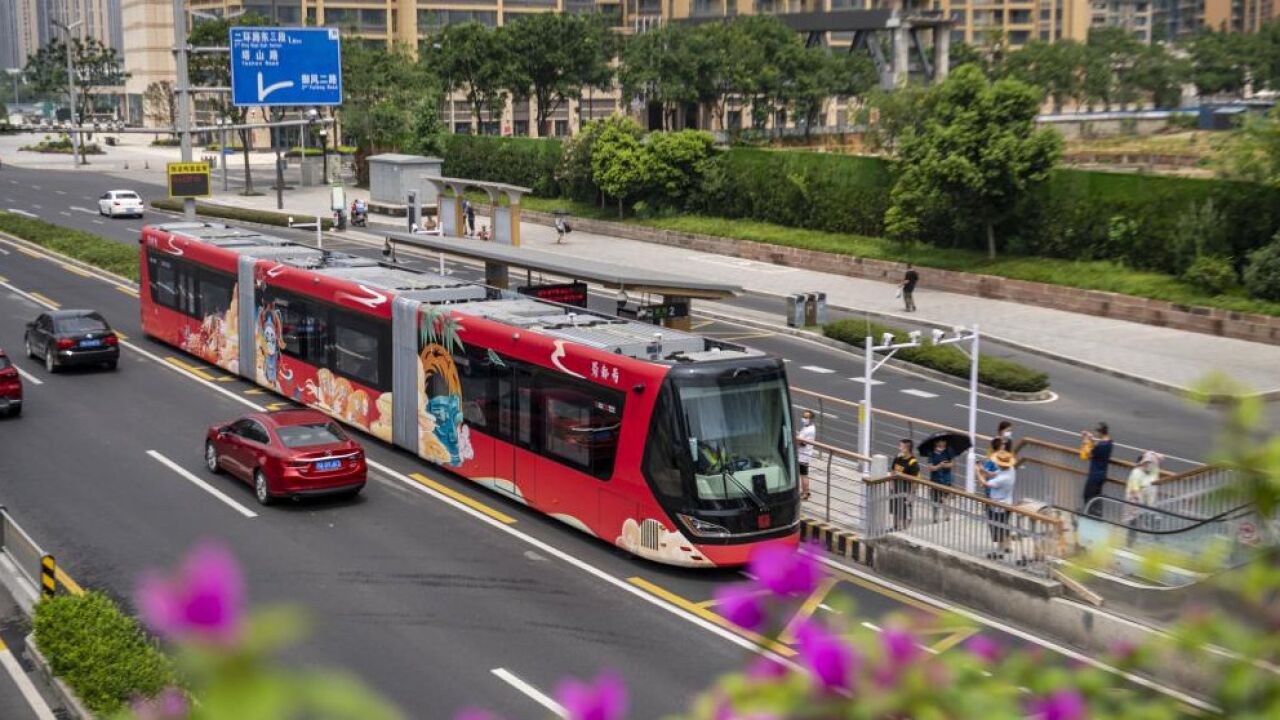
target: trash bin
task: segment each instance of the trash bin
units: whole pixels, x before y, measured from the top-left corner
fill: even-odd
[[[814,292],[812,295],[815,308],[814,313],[815,325],[824,325],[828,322],[827,301],[827,297],[825,292]]]
[[[804,326],[812,326],[817,324],[817,306],[816,293],[806,293],[803,295],[804,301]]]
[[[801,293],[795,293],[787,296],[786,300],[787,304],[786,315],[787,325],[790,327],[801,327],[805,324],[806,306],[805,295]]]

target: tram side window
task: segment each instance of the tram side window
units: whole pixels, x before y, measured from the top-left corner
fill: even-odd
[[[540,373],[538,386],[543,404],[543,453],[548,457],[606,480],[612,476],[621,426],[623,399],[622,393],[549,373]]]
[[[334,367],[339,373],[365,385],[380,390],[389,389],[390,372],[388,367],[390,356],[389,334],[384,333],[381,324],[376,321],[335,310],[334,327]],[[382,353],[384,347],[388,350]]]
[[[454,353],[454,359],[461,381],[464,418],[468,425],[476,429],[491,432],[491,424],[496,431],[498,407],[496,380],[502,369],[502,365],[495,366],[495,362],[488,354],[488,349],[471,346],[463,353]]]
[[[199,296],[200,316],[205,317],[212,315],[223,316],[230,307],[235,281],[230,275],[205,269],[201,269],[199,277]]]
[[[688,454],[682,451],[682,443],[679,437],[678,420],[674,409],[671,386],[665,385],[660,393],[655,407],[645,448],[642,470],[659,493],[671,499],[680,499],[684,494],[681,465]]]
[[[176,263],[173,259],[161,256],[153,252],[147,255],[150,294],[152,302],[167,308],[178,309],[177,294],[177,268]]]
[[[305,301],[289,294],[281,293],[274,298],[274,305],[279,310],[283,327],[281,349],[284,354],[322,368],[327,364],[326,346],[329,338],[328,312],[317,304]]]

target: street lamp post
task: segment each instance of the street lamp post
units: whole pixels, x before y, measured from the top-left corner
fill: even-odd
[[[230,122],[229,118],[221,117],[217,118],[217,123],[221,128],[220,148],[221,156],[221,167],[224,193],[229,190],[229,175],[227,145],[228,137],[228,131],[227,127]]]
[[[968,430],[970,449],[967,458],[965,481],[966,491],[972,493],[976,488],[975,466],[977,401],[978,396],[979,352],[979,330],[976,324],[967,332],[962,328],[955,328],[951,337],[946,337],[945,331],[936,329],[932,331],[932,345],[944,345],[969,342],[971,361],[969,389]]]
[[[327,141],[328,131],[324,128],[319,129],[319,135],[321,140],[323,164],[323,184],[327,186],[329,182],[327,154]]]
[[[73,165],[77,167],[80,165],[80,137],[75,128],[77,124],[76,114],[76,91],[72,49],[72,36],[71,31],[83,24],[83,20],[77,21],[68,25],[53,19],[52,24],[64,30],[66,35],[66,58],[68,81],[69,112],[71,128],[69,132],[72,143],[72,155]]]
[[[867,458],[871,458],[871,426],[873,421],[872,388],[874,373],[900,349],[920,347],[920,331],[908,332],[908,342],[895,344],[893,333],[883,333],[880,345],[876,345],[873,337],[867,336],[864,342],[864,372],[863,376],[864,394],[863,403],[860,411],[859,434],[859,453]],[[876,364],[874,354],[879,351],[888,351],[887,355]],[[864,472],[870,472],[869,461],[864,461]]]

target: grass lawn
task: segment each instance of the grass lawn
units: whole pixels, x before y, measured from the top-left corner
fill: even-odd
[[[139,277],[139,254],[137,245],[116,242],[94,234],[49,223],[40,220],[0,211],[0,230],[9,234],[133,280],[137,281]]]

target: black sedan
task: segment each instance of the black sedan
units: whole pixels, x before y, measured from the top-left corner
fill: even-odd
[[[43,358],[47,370],[52,373],[63,367],[73,366],[96,365],[111,369],[116,369],[119,356],[118,338],[103,317],[94,310],[58,310],[42,314],[26,326],[25,349],[28,356]]]

